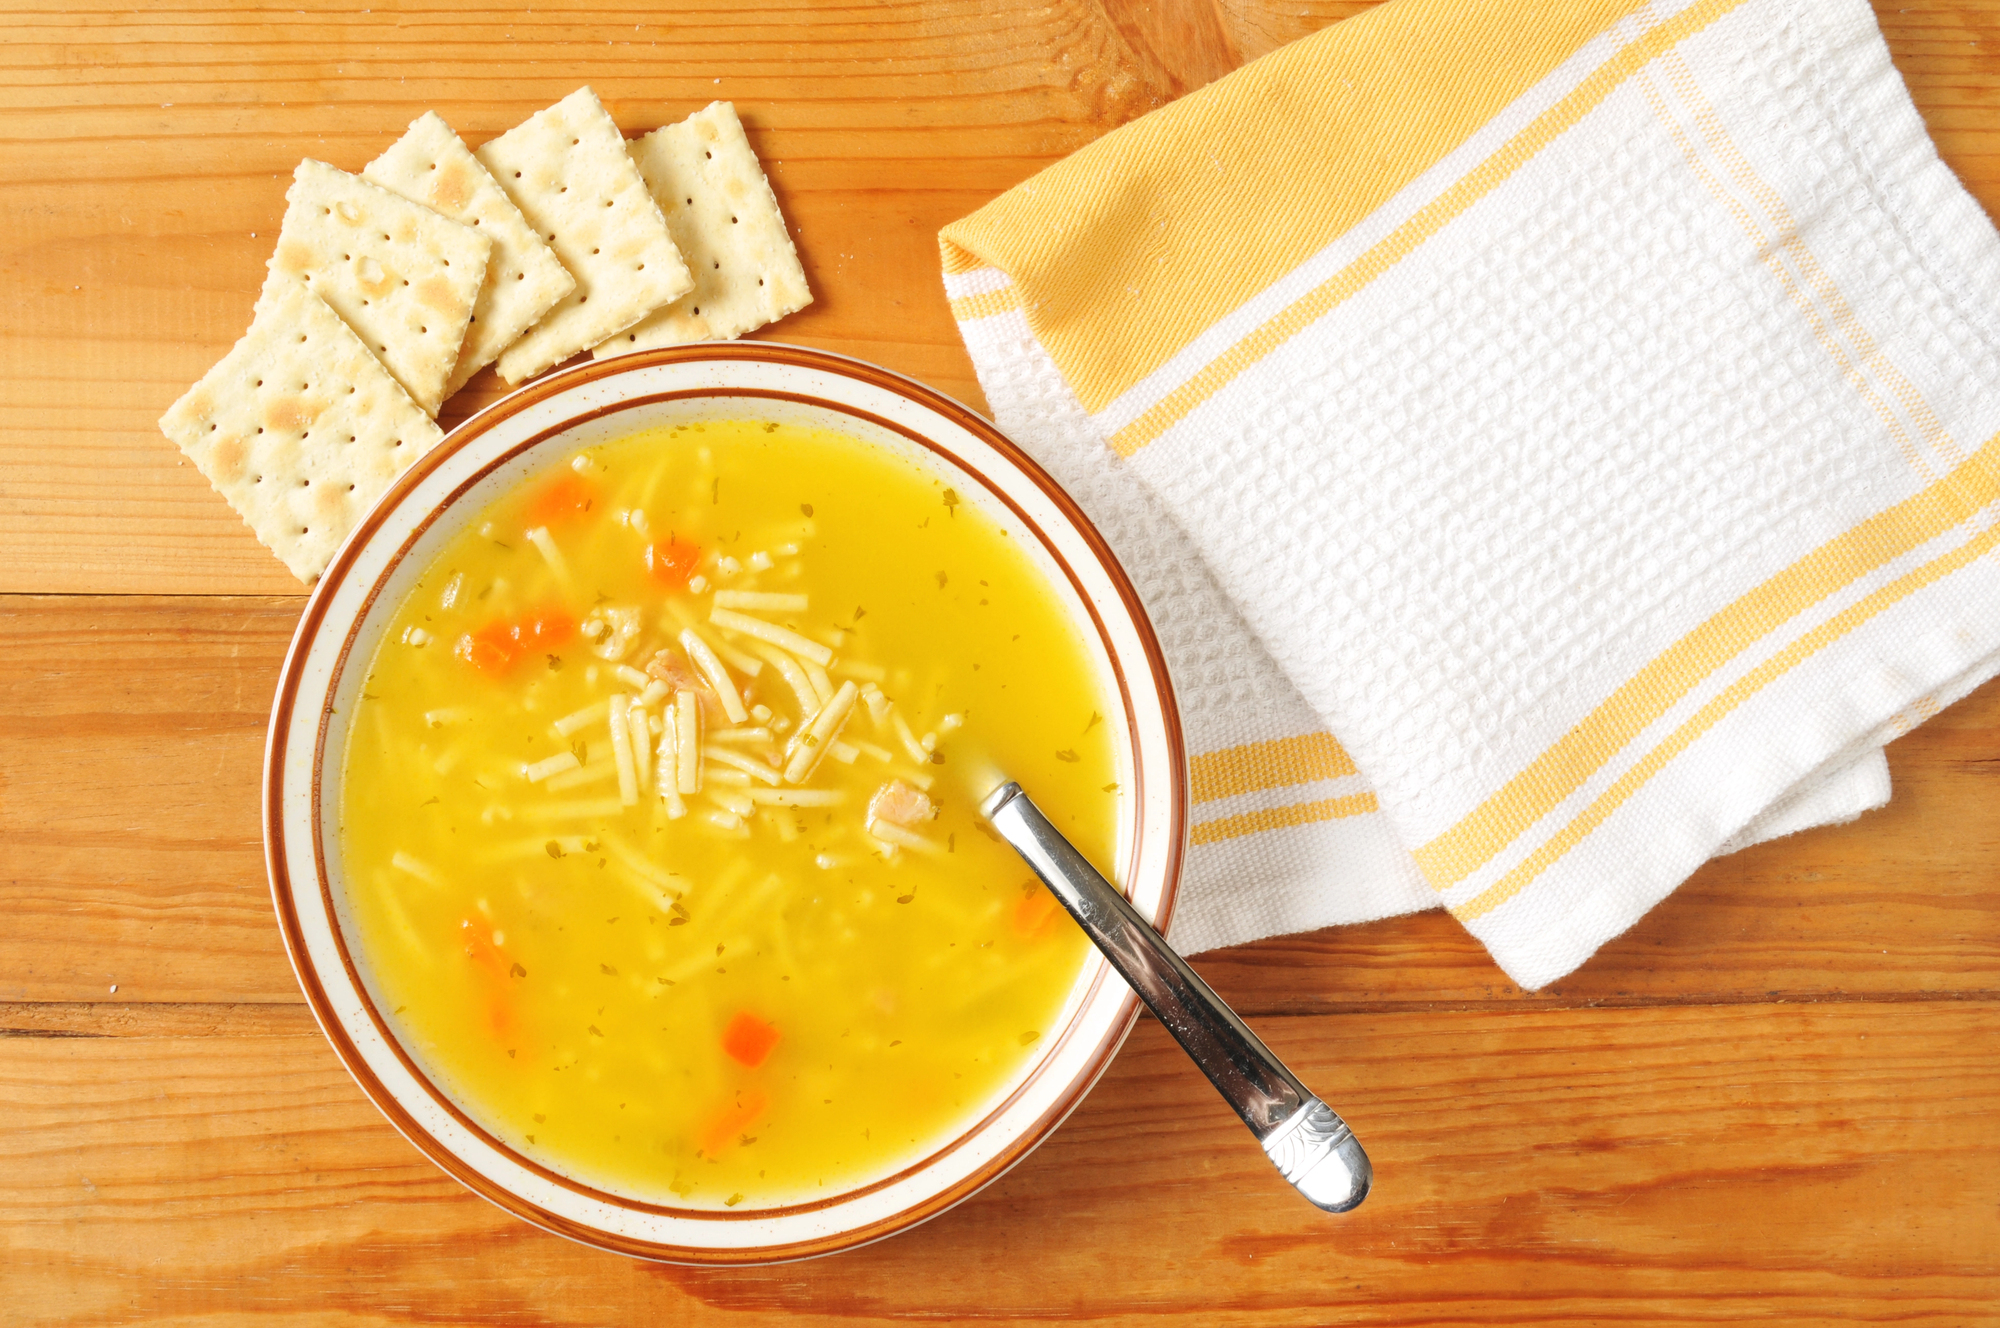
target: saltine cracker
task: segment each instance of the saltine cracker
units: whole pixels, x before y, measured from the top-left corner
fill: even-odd
[[[631,144],[628,151],[667,219],[668,228],[694,276],[694,290],[594,349],[597,358],[660,345],[735,338],[806,306],[812,299],[800,261],[775,197],[731,102],[717,101],[679,123],[662,128]]]
[[[529,328],[575,286],[575,280],[447,122],[435,112],[427,112],[395,143],[361,171],[363,178],[467,226],[476,227],[492,244],[491,254],[457,361],[443,389],[446,399]]]
[[[474,152],[576,279],[576,287],[496,361],[499,374],[510,386],[605,340],[688,291],[693,283],[659,210],[628,154],[620,129],[587,86]]]
[[[359,336],[420,407],[435,417],[464,336],[490,255],[491,243],[479,232],[328,164],[308,159],[296,169],[266,288],[282,279],[303,279]]]
[[[406,465],[440,441],[442,434],[341,318],[299,280],[279,276],[268,282],[249,331],[160,419],[160,427],[298,579],[311,586],[357,521]]]

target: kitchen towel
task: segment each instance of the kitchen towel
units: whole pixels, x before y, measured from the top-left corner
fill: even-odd
[[[1187,719],[1195,818],[1174,941],[1188,951],[1443,905],[1527,988],[1549,984],[1626,929],[1710,856],[1877,806],[1889,796],[1881,745],[1986,679],[2000,666],[2000,317],[2000,235],[1936,155],[1863,0],[1394,0],[1282,49],[1087,146],[943,231],[945,289],[997,420],[1078,496],[1126,563],[1160,629]]]

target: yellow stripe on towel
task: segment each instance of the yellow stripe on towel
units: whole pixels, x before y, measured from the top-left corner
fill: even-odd
[[[944,271],[959,275],[985,264],[1007,272],[1020,289],[1033,331],[1087,409],[1096,412],[1158,368],[1207,328],[1375,211],[1643,0],[1399,0],[1322,29],[1096,141],[943,231]],[[1288,205],[1273,208],[1269,172],[1282,164]]]
[[[1880,588],[1807,633],[1707,702],[1571,822],[1492,886],[1449,911],[1463,922],[1485,915],[1518,894],[1592,832],[1678,754],[1767,685],[1903,599],[1984,556],[2000,544],[2000,526],[1993,525],[1964,544]]]
[[[1255,811],[1192,825],[1190,832],[1190,845],[1200,846],[1273,829],[1328,821],[1371,813],[1379,809],[1373,792]]]
[[[951,314],[956,321],[964,322],[1008,312],[1021,307],[1020,291],[1012,285],[995,290],[982,292],[949,300]]]
[[[1653,59],[1742,4],[1744,0],[1702,0],[1629,42],[1569,93],[1472,170],[1352,262],[1230,348],[1111,437],[1110,446],[1127,458],[1155,439],[1254,364],[1377,279],[1474,204],[1487,196]]]
[[[1190,762],[1191,796],[1195,804],[1255,791],[1350,776],[1358,772],[1352,760],[1331,733],[1322,731],[1288,738],[1251,743],[1193,756]]]
[[[1960,525],[2000,497],[2000,434],[1996,434],[1959,467],[1918,493],[1864,521],[1762,582],[1681,638],[1621,686],[1573,728],[1454,827],[1416,850],[1417,863],[1439,891],[1464,880],[1575,792],[1594,773],[1709,676],[1772,631],[1880,567]]]

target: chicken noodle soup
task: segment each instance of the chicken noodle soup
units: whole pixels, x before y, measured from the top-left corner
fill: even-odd
[[[491,506],[440,551],[398,608],[370,665],[348,728],[340,829],[351,920],[371,982],[404,1043],[473,1118],[518,1150],[587,1183],[680,1207],[754,1207],[812,1200],[900,1169],[986,1110],[1049,1036],[1088,952],[1083,936],[976,814],[980,772],[1003,770],[1022,781],[1089,857],[1111,864],[1124,769],[1098,656],[1017,542],[928,468],[884,447],[820,429],[741,420],[662,427],[566,457]]]

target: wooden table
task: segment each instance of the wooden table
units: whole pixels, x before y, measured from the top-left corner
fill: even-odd
[[[0,1000],[0,1319],[12,1323],[618,1323],[1157,1318],[1196,1324],[2000,1323],[2000,688],[1986,688],[1892,747],[1897,799],[1886,812],[1716,862],[1567,981],[1533,996],[1514,990],[1457,926],[1438,914],[1269,941],[1207,956],[1197,965],[1356,1126],[1378,1164],[1379,1191],[1358,1214],[1329,1221],[1295,1200],[1157,1024],[1143,1023],[1086,1105],[1031,1159],[975,1200],[887,1244],[804,1265],[723,1272],[647,1266],[551,1238],[474,1199],[424,1161],[361,1097],[312,1023],[282,953],[261,865],[256,801],[266,710],[300,594],[153,424],[245,325],[294,163],[305,154],[357,169],[427,107],[478,142],[589,80],[629,131],[663,124],[718,96],[740,106],[794,225],[819,301],[776,334],[874,359],[980,401],[938,285],[935,230],[1053,159],[1255,55],[1364,6],[1317,0],[697,0],[520,8],[377,0],[377,7],[85,2],[39,8],[17,0],[0,13]],[[1945,155],[1992,210],[2000,195],[2000,0],[1881,0],[1887,36]],[[446,422],[498,395],[482,374]]]

